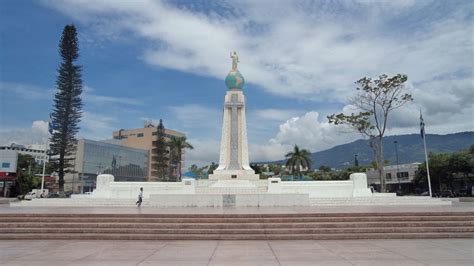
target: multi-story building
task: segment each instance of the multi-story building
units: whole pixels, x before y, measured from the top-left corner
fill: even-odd
[[[15,182],[17,169],[18,152],[13,150],[0,150],[0,197],[5,197],[9,196],[9,192],[11,189]]]
[[[157,181],[156,167],[154,166],[155,162],[155,154],[156,150],[155,148],[157,137],[157,127],[151,123],[147,123],[143,128],[133,129],[122,129],[113,132],[113,138],[118,141],[119,141],[121,145],[134,148],[149,150],[148,171],[148,181]],[[168,140],[172,137],[185,137],[185,134],[180,132],[168,129],[165,129],[165,139]],[[184,167],[184,163],[181,163],[183,169]],[[184,162],[184,155],[182,159]]]
[[[404,164],[396,165],[384,166],[384,170],[386,183],[386,187],[389,192],[395,192],[399,190],[406,191],[411,190],[412,181],[414,178],[418,169],[419,163],[412,163],[408,164]],[[376,187],[380,187],[380,180],[376,169],[371,168],[367,170],[366,175],[367,173],[368,184]]]
[[[37,164],[43,164],[43,163],[48,157],[45,150],[44,145],[32,145],[28,147],[21,145],[16,144],[12,144],[9,146],[0,146],[0,150],[10,150],[18,152],[19,154],[30,155],[34,158]]]
[[[148,178],[148,162],[149,154],[148,150],[133,148],[104,142],[85,139],[78,139],[77,148],[73,165],[74,172],[66,174],[65,181],[65,191],[83,192],[92,191],[96,185],[96,179],[98,174],[110,174],[114,175],[116,181],[146,181]]]

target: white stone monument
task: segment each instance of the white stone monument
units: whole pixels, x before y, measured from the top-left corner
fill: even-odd
[[[245,97],[242,90],[245,80],[236,67],[239,61],[236,51],[231,53],[232,63],[232,68],[225,80],[228,90],[225,96],[224,104],[223,117],[222,133],[220,149],[220,158],[218,167],[208,179],[215,180],[258,180],[259,176],[253,170],[249,165],[247,135],[245,105]]]

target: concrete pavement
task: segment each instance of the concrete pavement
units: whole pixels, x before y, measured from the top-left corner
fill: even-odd
[[[292,241],[76,241],[70,240],[36,241],[0,241],[0,265],[151,265],[256,265],[260,266],[269,265],[474,265],[474,239],[439,239],[437,240],[374,240]]]

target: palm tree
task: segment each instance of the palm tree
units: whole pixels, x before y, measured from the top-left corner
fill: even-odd
[[[180,182],[181,179],[181,165],[183,150],[184,149],[188,148],[189,149],[193,149],[193,146],[187,142],[186,141],[186,137],[171,137],[170,141],[168,143],[169,146],[171,151],[171,156],[172,160],[177,166],[178,176]]]
[[[308,150],[304,149],[300,149],[296,144],[293,151],[286,154],[287,161],[286,165],[290,170],[292,174],[296,172],[298,176],[301,176],[301,168],[310,168],[311,162],[310,156],[311,154]]]

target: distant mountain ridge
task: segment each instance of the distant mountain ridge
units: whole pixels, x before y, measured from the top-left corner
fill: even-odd
[[[358,160],[360,165],[370,165],[373,160],[373,153],[368,145],[368,141],[362,139],[347,144],[339,145],[329,149],[311,154],[311,158],[313,162],[312,168],[317,168],[322,165],[329,166],[332,168],[341,169],[354,164],[354,156],[358,154]],[[420,134],[409,134],[405,135],[396,135],[384,137],[383,145],[384,149],[384,159],[388,160],[392,166],[396,163],[396,154],[394,141],[398,141],[398,150],[399,164],[417,162],[424,162],[425,159],[424,154],[423,141]],[[450,153],[465,149],[474,144],[474,132],[470,131],[443,135],[433,134],[426,135],[427,145],[428,152],[441,152]],[[280,163],[284,162],[284,159],[277,162]]]

